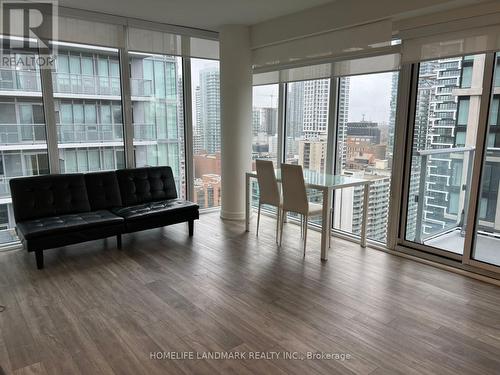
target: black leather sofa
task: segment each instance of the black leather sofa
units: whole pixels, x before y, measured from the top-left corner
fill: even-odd
[[[184,222],[189,222],[189,236],[193,236],[194,220],[199,218],[199,206],[191,202],[178,199],[171,167],[149,167],[145,168],[125,169],[115,171],[80,174],[66,174],[16,178],[11,180],[10,185],[17,233],[27,252],[35,252],[37,267],[43,269],[43,250],[117,235],[117,247],[121,249],[121,234],[139,231]]]

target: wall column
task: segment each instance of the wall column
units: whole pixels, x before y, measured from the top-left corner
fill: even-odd
[[[222,180],[221,189],[222,199],[221,218],[233,220],[245,220],[245,173],[251,169],[252,120],[252,75],[249,27],[239,25],[225,25],[220,30],[220,82],[221,104],[221,162]]]

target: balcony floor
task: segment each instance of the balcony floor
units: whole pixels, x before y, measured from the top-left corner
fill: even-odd
[[[500,265],[500,239],[480,234],[477,238],[477,244],[474,258],[481,261],[492,264]],[[461,236],[460,231],[456,230],[424,242],[424,244],[448,251],[458,254],[463,254],[463,251],[465,238]]]

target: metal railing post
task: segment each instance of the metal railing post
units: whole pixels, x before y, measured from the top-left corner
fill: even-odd
[[[415,237],[415,242],[421,243],[422,239],[422,226],[423,218],[424,196],[426,180],[427,168],[427,155],[421,155],[421,169],[419,183],[419,191],[417,203],[418,203],[417,210],[416,228]]]

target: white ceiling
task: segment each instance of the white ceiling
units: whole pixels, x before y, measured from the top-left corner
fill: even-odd
[[[336,0],[84,0],[59,0],[60,6],[89,10],[159,22],[164,23],[198,28],[217,31],[219,27],[225,24],[243,24],[250,25],[277,17],[335,1]]]

